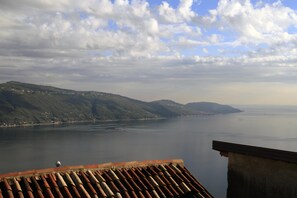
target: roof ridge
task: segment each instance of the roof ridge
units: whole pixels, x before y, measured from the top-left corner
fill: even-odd
[[[54,168],[36,169],[24,171],[14,172],[0,174],[0,179],[4,178],[17,177],[36,176],[48,173],[53,173],[69,171],[90,170],[99,169],[97,170],[115,169],[126,168],[141,167],[145,167],[155,165],[177,164],[181,166],[184,166],[184,161],[181,159],[169,159],[165,160],[147,160],[141,161],[119,162],[110,162],[99,164],[84,165],[70,166],[52,167]]]

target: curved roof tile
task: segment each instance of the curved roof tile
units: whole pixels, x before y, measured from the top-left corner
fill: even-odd
[[[5,197],[49,197],[53,198],[58,197],[85,197],[89,198],[104,197],[132,198],[133,197],[153,198],[172,197],[202,197],[207,198],[212,197],[208,191],[197,181],[185,167],[182,160],[152,160],[154,161],[111,163],[81,166],[69,166],[54,168],[28,171],[4,174],[0,175],[0,198]]]

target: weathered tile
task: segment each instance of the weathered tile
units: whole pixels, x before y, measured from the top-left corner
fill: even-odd
[[[152,160],[154,161],[132,162],[108,163],[95,165],[77,166],[72,166],[46,169],[4,174],[0,175],[0,198],[12,197],[16,196],[21,198],[26,197],[32,198],[37,197],[41,197],[58,198],[56,197],[78,198],[82,197],[89,198],[103,197],[104,198],[110,197],[123,198],[154,198],[177,197],[189,196],[194,197],[212,197],[208,192],[190,173],[183,165],[183,160]]]

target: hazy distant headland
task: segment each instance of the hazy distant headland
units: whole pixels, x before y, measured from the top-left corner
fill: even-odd
[[[141,101],[118,95],[107,93],[91,91],[77,91],[57,88],[48,86],[44,86],[11,81],[6,83],[0,84],[0,126],[2,127],[59,123],[89,122],[93,121],[124,120],[134,120],[157,119],[191,115],[200,115],[223,114],[240,112],[242,111],[227,105],[221,105],[216,103],[204,102],[196,102],[185,104],[180,104],[170,100],[161,100],[150,102]]]

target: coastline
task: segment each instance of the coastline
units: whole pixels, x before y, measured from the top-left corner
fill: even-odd
[[[101,120],[97,120],[95,119],[91,120],[71,121],[65,122],[59,121],[53,122],[33,123],[18,124],[0,125],[0,128],[10,128],[27,127],[44,126],[48,126],[52,125],[53,126],[57,126],[65,124],[72,124],[95,123],[104,122],[102,123],[111,122],[115,122],[124,121],[122,122],[129,121],[145,121],[158,120],[162,120],[179,117],[194,116],[206,116],[223,115],[237,113],[245,112],[243,111],[239,111],[241,112],[223,113],[205,113],[197,114],[185,115],[181,115],[173,117],[160,117],[150,118],[130,119],[119,119]]]
[[[164,117],[160,117],[158,118],[150,118],[132,119],[123,119],[105,120],[86,120],[78,121],[60,122],[61,121],[55,122],[50,122],[38,123],[34,123],[28,124],[30,123],[22,124],[16,124],[4,125],[0,125],[0,128],[16,128],[21,127],[19,128],[26,127],[44,126],[57,126],[65,124],[71,124],[96,123],[102,122],[104,123],[111,122],[115,122],[124,121],[122,122],[129,121],[145,121],[156,120],[160,120],[169,119]]]

